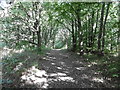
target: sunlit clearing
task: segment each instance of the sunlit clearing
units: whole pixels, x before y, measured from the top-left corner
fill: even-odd
[[[103,83],[104,82],[103,78],[99,78],[95,77],[92,79],[92,81],[99,82]]]
[[[67,47],[68,49],[67,44],[61,49],[67,49]]]
[[[34,84],[41,88],[47,88],[48,86],[47,81],[47,77],[46,79],[47,75],[46,71],[37,69],[34,65],[33,67],[26,71],[26,73],[25,71],[21,77],[21,81],[25,81],[25,84]]]

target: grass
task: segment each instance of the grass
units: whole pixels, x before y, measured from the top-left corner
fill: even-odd
[[[120,82],[118,81],[120,78],[120,59],[119,61],[120,57],[120,56],[115,57],[112,55],[107,55],[100,57],[96,56],[98,55],[93,55],[92,54],[88,55],[84,55],[83,57],[86,58],[86,61],[92,63],[92,62],[96,62],[98,67],[99,67],[99,71],[97,72],[101,72],[103,75],[104,76],[107,78],[111,78],[115,81]],[[117,86],[120,87],[120,85]]]

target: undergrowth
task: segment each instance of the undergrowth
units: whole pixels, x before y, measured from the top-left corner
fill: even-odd
[[[47,49],[45,49],[41,51],[37,51],[34,47],[33,49],[24,49],[26,50],[20,53],[12,53],[11,55],[11,53],[3,58],[2,57],[2,61],[0,62],[2,65],[2,77],[3,77],[1,81],[0,79],[0,83],[3,84],[7,84],[5,83],[9,84],[13,82],[13,78],[15,80],[17,80],[15,76],[14,78],[14,75],[18,75],[19,78],[22,74],[22,72],[23,72],[33,66],[36,66],[34,67],[38,68],[38,60],[41,60],[41,55],[44,55],[45,51],[45,50],[49,50]]]
[[[91,55],[93,54],[89,55],[84,55],[84,59],[85,57],[87,61],[90,62],[96,62],[98,67],[99,67],[99,71],[97,72],[101,72],[103,75],[104,76],[107,78],[111,78],[113,80],[117,82],[117,84],[120,82],[120,59],[119,61],[120,57],[120,56],[114,57],[116,56],[111,55],[107,55],[100,57],[96,55]],[[118,85],[116,86],[120,87],[120,85]]]

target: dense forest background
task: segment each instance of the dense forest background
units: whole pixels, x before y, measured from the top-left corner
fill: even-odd
[[[35,52],[41,52],[45,49],[66,49],[73,52],[78,54],[81,56],[88,57],[94,59],[93,56],[97,57],[98,58],[102,58],[103,61],[102,66],[105,66],[110,74],[111,77],[116,78],[120,78],[120,63],[119,59],[120,53],[120,43],[119,45],[120,37],[120,21],[119,23],[120,17],[119,19],[120,11],[119,2],[86,2],[51,2],[41,2],[43,3],[37,2],[18,2],[20,3],[15,3],[15,4],[6,9],[5,9],[1,7],[0,14],[0,44],[1,48],[6,47],[10,49],[23,50],[35,50]]]
[[[119,10],[118,3],[110,3],[112,2],[107,3],[103,2],[97,3],[80,3],[76,2],[66,3],[65,2],[61,3],[47,3],[31,2],[33,3],[28,2],[24,2],[22,3],[18,3],[11,7],[6,16],[2,17],[1,18],[1,37],[4,42],[10,47],[19,47],[24,48],[29,47],[27,48],[34,47],[38,47],[40,50],[42,47],[53,48],[60,48],[65,47],[63,48],[73,49],[73,51],[78,51],[82,54],[83,52],[104,53],[111,53],[116,52],[120,49],[118,49],[119,41],[119,33],[120,35],[119,27],[118,23],[119,23],[118,18]]]

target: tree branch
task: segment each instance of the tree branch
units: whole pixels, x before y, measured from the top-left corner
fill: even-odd
[[[71,31],[71,33],[73,32],[69,29],[71,28],[68,28],[65,24],[61,22],[57,19],[57,21],[63,25],[63,26],[69,30],[70,33]]]

